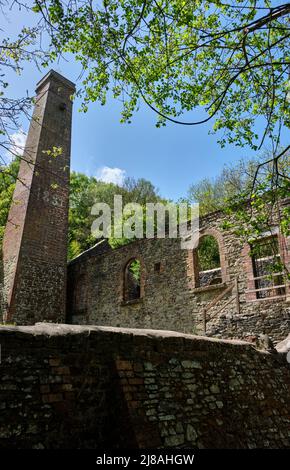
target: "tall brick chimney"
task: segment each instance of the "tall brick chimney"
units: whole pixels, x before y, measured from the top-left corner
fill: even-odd
[[[75,89],[74,84],[56,72],[52,70],[37,84],[35,107],[20,168],[3,242],[4,293],[6,306],[4,317],[4,321],[25,325],[41,321],[63,322],[65,318],[67,247],[69,188],[72,107],[71,97]]]

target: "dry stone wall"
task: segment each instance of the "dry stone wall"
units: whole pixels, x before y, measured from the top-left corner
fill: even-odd
[[[0,449],[27,448],[39,449],[120,447],[139,448],[290,448],[290,367],[285,354],[271,353],[256,350],[250,343],[209,339],[165,331],[149,331],[99,327],[40,324],[33,327],[0,327],[0,341],[2,350],[0,396]]]

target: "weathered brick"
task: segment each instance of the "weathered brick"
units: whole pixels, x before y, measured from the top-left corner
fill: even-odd
[[[59,375],[64,375],[66,376],[70,374],[70,370],[69,367],[64,367],[64,366],[62,367],[57,367],[53,368],[53,373]]]
[[[116,360],[116,366],[118,370],[128,371],[132,371],[133,370],[133,366],[132,362],[127,361],[123,360]]]
[[[46,320],[64,323],[66,308],[66,271],[70,159],[72,104],[70,97],[74,91],[74,84],[54,71],[50,71],[37,85],[34,113],[31,122],[24,152],[24,158],[20,159],[20,169],[5,231],[3,245],[4,288],[5,306],[4,319],[24,325]],[[57,156],[49,155],[53,148],[62,149]]]
[[[43,395],[42,398],[43,402],[46,403],[51,403],[58,402],[63,400],[63,395],[60,393],[53,394],[49,393],[51,394]]]
[[[130,378],[129,380],[129,384],[132,385],[142,385],[144,382],[145,381],[141,378]]]
[[[59,366],[61,362],[61,359],[59,358],[54,357],[56,358],[50,358],[49,361],[50,366]]]

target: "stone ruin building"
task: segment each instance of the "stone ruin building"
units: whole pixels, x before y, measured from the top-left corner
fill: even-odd
[[[250,247],[230,231],[225,231],[221,227],[227,216],[221,212],[215,212],[200,219],[200,241],[199,248],[192,250],[181,249],[180,239],[142,239],[112,250],[107,242],[103,241],[71,261],[68,266],[68,284],[67,319],[68,323],[110,325],[118,327],[168,329],[188,333],[214,336],[226,338],[244,338],[266,333],[275,341],[283,339],[288,333],[290,325],[290,293],[286,278],[282,273],[269,280],[268,264],[276,258],[289,265],[290,242],[278,232],[267,233],[259,240],[261,257],[250,255]],[[205,237],[213,237],[218,246],[219,260],[213,259],[211,269],[202,270],[199,261],[199,250]],[[130,291],[130,264],[139,260],[140,272],[137,289]],[[272,251],[273,243],[276,249],[276,255]]]
[[[274,350],[258,351],[253,345],[239,340],[266,334],[276,343],[288,336],[290,328],[290,289],[285,274],[281,273],[269,280],[266,267],[274,260],[280,260],[290,269],[290,239],[284,237],[275,227],[258,241],[260,255],[250,255],[250,247],[230,231],[221,228],[227,216],[222,212],[211,213],[200,220],[200,244],[196,250],[181,249],[180,239],[153,239],[139,240],[114,250],[103,240],[67,264],[67,243],[70,155],[73,83],[52,70],[37,85],[36,103],[5,232],[0,270],[1,308],[5,325],[0,327],[0,340],[2,351],[0,400],[3,426],[0,424],[0,448],[95,448],[102,445],[117,447],[224,447],[229,448],[290,447],[289,405],[290,371],[284,355],[289,345],[283,342]],[[205,269],[200,261],[200,249],[207,236],[217,244],[219,255]],[[138,266],[138,275],[132,276],[132,265]],[[275,252],[269,252],[269,244],[275,247]]]
[[[290,292],[286,277],[282,274],[269,281],[266,266],[277,258],[290,268],[290,240],[284,237],[275,229],[260,239],[261,258],[250,255],[250,247],[230,231],[220,228],[228,216],[221,212],[216,212],[202,218],[200,222],[200,246],[205,237],[212,237],[218,247],[219,259],[212,260],[212,264],[204,271],[199,261],[199,250],[181,250],[180,239],[142,239],[113,250],[106,241],[101,241],[94,247],[79,256],[66,267],[71,126],[72,104],[70,98],[75,86],[69,81],[55,72],[51,72],[38,83],[34,116],[32,120],[7,225],[3,244],[4,296],[4,320],[18,324],[28,325],[42,320],[78,324],[94,324],[119,327],[167,329],[188,333],[204,334],[228,338],[242,338],[257,334],[266,333],[275,341],[283,339],[290,329]],[[130,268],[132,262],[139,262],[139,278],[134,282]],[[55,148],[62,148],[62,153],[55,158],[46,151]],[[266,251],[269,244],[277,246],[275,255]]]

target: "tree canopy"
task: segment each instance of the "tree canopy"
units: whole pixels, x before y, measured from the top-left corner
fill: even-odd
[[[72,172],[70,186],[69,234],[69,258],[71,259],[92,246],[96,243],[96,239],[91,232],[91,227],[95,217],[91,212],[95,203],[100,202],[108,204],[110,208],[114,208],[114,195],[121,195],[123,199],[123,205],[127,204],[131,202],[138,203],[143,206],[148,202],[158,202],[162,201],[161,197],[158,195],[158,191],[152,183],[142,178],[138,180],[131,178],[126,178],[122,186],[118,186],[112,183],[105,183],[93,177],[89,177],[81,173]],[[119,239],[114,238],[113,232],[110,242],[113,248],[128,242],[125,238]]]
[[[219,175],[213,179],[205,178],[198,182],[191,185],[188,191],[186,201],[191,202],[199,202],[200,216],[218,210],[227,211],[230,220],[223,224],[223,228],[234,229],[236,233],[247,241],[260,237],[262,233],[273,230],[273,219],[274,209],[280,207],[280,216],[274,224],[279,225],[282,233],[286,236],[290,236],[290,207],[289,203],[290,189],[290,153],[281,153],[281,158],[277,161],[273,160],[269,155],[265,154],[259,157],[248,160],[241,160],[234,165],[225,166]],[[282,202],[288,200],[288,204]],[[277,168],[273,169],[274,164]]]
[[[259,161],[256,159],[244,160],[242,159],[235,164],[225,165],[221,172],[214,178],[204,178],[189,187],[187,194],[186,200],[191,203],[198,202],[199,204],[200,215],[204,215],[208,213],[223,209],[228,206],[231,200],[241,194],[245,195],[246,200],[250,195],[250,190],[252,185],[255,172]]]
[[[105,0],[101,1],[81,0],[35,0],[33,10],[41,15],[51,38],[52,59],[64,53],[72,53],[82,66],[84,77],[80,91],[83,95],[83,109],[86,110],[89,102],[98,101],[105,105],[109,92],[123,102],[122,120],[129,123],[141,99],[158,114],[157,126],[164,125],[167,120],[189,126],[212,121],[214,131],[223,131],[219,141],[223,146],[227,142],[249,146],[254,149],[260,148],[268,137],[275,140],[277,151],[281,128],[290,126],[289,113],[289,78],[290,52],[289,47],[290,29],[289,24],[290,4],[267,0],[148,0]],[[255,125],[258,121],[264,124],[263,132],[259,133]]]
[[[1,90],[0,97],[0,145],[3,151],[0,155],[0,166],[5,152],[20,153],[12,149],[11,132],[19,127],[21,113],[28,113],[31,100],[27,97],[15,99],[7,94],[8,85],[4,72],[10,68],[19,73],[23,64],[28,60],[47,67],[54,59],[70,53],[82,66],[82,78],[77,93],[83,97],[83,111],[87,109],[90,102],[98,101],[103,105],[111,94],[123,103],[122,122],[129,122],[143,100],[157,115],[157,126],[165,125],[167,121],[190,126],[211,122],[213,131],[219,131],[219,141],[222,146],[228,142],[254,149],[261,148],[269,138],[272,146],[271,154],[254,169],[248,167],[250,177],[239,174],[239,170],[226,170],[212,185],[207,179],[192,187],[190,198],[201,200],[202,212],[223,207],[228,199],[233,199],[236,214],[244,212],[237,209],[248,196],[256,214],[251,221],[246,215],[243,219],[257,232],[262,231],[262,223],[268,218],[260,208],[271,207],[281,199],[290,196],[289,160],[284,160],[290,146],[281,147],[281,131],[290,127],[289,109],[290,105],[289,75],[290,55],[290,3],[266,0],[194,0],[65,0],[31,0],[24,4],[20,1],[0,0],[0,5],[16,5],[35,13],[35,27],[23,29],[15,40],[5,36],[0,43]],[[115,187],[102,186],[81,174],[72,180],[71,230],[75,230],[70,240],[74,244],[71,248],[74,255],[92,243],[86,227],[88,221],[87,207],[101,195],[103,201],[111,200]],[[155,188],[145,181],[127,181],[126,202],[131,201],[144,203],[147,194],[154,203]],[[280,225],[285,234],[289,231],[290,210],[286,205]],[[41,47],[40,35],[46,29],[51,46],[44,52]],[[12,168],[0,167],[9,192],[12,182],[8,173]],[[260,216],[257,221],[257,209]]]
[[[127,178],[122,187],[111,183],[106,183],[80,173],[72,172],[70,180],[69,230],[68,237],[68,257],[70,260],[95,244],[96,240],[91,233],[91,227],[95,216],[91,214],[92,207],[97,202],[107,203],[112,209],[114,200],[114,195],[118,194],[122,196],[124,205],[131,202],[137,202],[143,206],[148,202],[156,202],[165,201],[158,195],[158,191],[151,182],[144,179],[135,180],[134,178]],[[5,167],[0,167],[0,247],[1,247],[6,223],[18,173],[20,158],[18,158]],[[110,242],[113,247],[126,243],[127,239],[115,240],[112,235]]]
[[[17,96],[17,91],[9,89],[9,81],[7,77],[7,72],[14,71],[16,75],[20,75],[26,63],[32,63],[38,67],[42,63],[49,58],[49,53],[44,51],[41,46],[40,36],[41,26],[31,27],[25,26],[12,38],[10,32],[4,29],[4,25],[1,24],[0,35],[0,171],[3,171],[4,166],[13,158],[18,157],[23,151],[23,147],[13,140],[13,134],[20,131],[22,127],[23,117],[30,119],[31,107],[34,99],[30,96]],[[15,3],[21,4],[18,2],[11,2],[8,0],[0,0],[0,9],[3,16],[7,14],[7,9]]]
[[[229,214],[229,219],[220,228],[233,230],[247,241],[259,237],[261,233],[272,228],[271,224],[272,208],[277,202],[277,191],[272,190],[273,184],[276,184],[281,199],[286,198],[290,193],[289,181],[285,177],[273,182],[271,164],[265,167],[262,175],[259,175],[255,194],[253,197],[252,187],[258,162],[256,159],[246,161],[242,160],[235,165],[225,167],[215,179],[205,179],[190,186],[187,196],[184,200],[189,203],[199,202],[201,216],[216,210],[223,210]],[[144,179],[127,178],[122,186],[103,182],[80,173],[72,172],[70,182],[69,230],[68,237],[68,259],[72,259],[95,244],[97,240],[92,234],[91,229],[95,216],[91,214],[93,205],[97,202],[107,203],[113,209],[115,194],[122,195],[124,205],[131,202],[137,202],[143,206],[143,222],[146,223],[146,211],[144,207],[147,202],[168,202],[160,197],[157,190],[152,183]],[[2,242],[18,171],[20,158],[18,158],[5,167],[0,168],[0,247]],[[213,238],[204,238],[199,253],[202,269],[209,269],[213,267],[213,259],[218,267],[219,257],[218,246]],[[286,235],[290,235],[290,205],[283,207],[283,213],[280,222],[282,232]],[[289,176],[290,166],[288,153],[279,162],[279,171],[282,175]],[[119,239],[115,238],[113,233],[109,241],[113,248],[123,245],[131,241],[124,238]],[[250,198],[251,211],[244,201]]]

